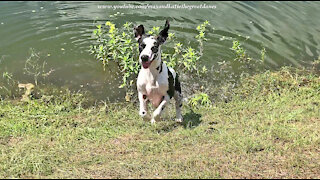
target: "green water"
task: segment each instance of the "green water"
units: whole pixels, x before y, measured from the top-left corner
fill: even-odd
[[[47,63],[46,68],[55,70],[45,79],[45,83],[61,86],[66,86],[74,90],[87,90],[92,92],[97,99],[115,99],[119,97],[123,97],[124,91],[118,88],[119,78],[112,67],[104,71],[101,63],[96,60],[87,52],[92,41],[91,35],[96,24],[110,20],[120,26],[127,21],[137,24],[143,24],[147,29],[156,26],[163,26],[165,19],[169,18],[171,22],[170,32],[174,32],[179,39],[185,44],[192,43],[197,32],[194,28],[206,20],[210,21],[211,27],[208,31],[203,60],[209,69],[208,76],[210,76],[210,70],[214,70],[214,64],[221,61],[230,61],[235,57],[231,50],[232,42],[229,38],[240,40],[250,55],[255,58],[259,58],[261,48],[265,47],[267,51],[265,66],[269,69],[275,69],[285,65],[302,66],[310,66],[311,62],[319,57],[320,43],[320,2],[199,2],[75,2],[57,2],[53,1],[41,2],[0,2],[0,74],[7,71],[13,73],[15,79],[23,83],[32,82],[34,78],[23,73],[26,59],[30,56],[30,47],[42,54]],[[190,9],[164,9],[116,9],[102,8],[102,5],[148,5],[199,5],[203,4],[210,5],[216,8]],[[119,12],[119,16],[111,16]],[[228,38],[223,41],[223,37]]]

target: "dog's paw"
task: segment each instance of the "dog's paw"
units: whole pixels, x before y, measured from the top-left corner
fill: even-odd
[[[154,118],[151,119],[151,124],[155,124],[156,122]]]
[[[139,111],[139,115],[143,118],[145,118],[147,116],[147,112],[145,111]]]
[[[139,113],[140,117],[144,120],[142,121],[149,121],[151,119],[150,115],[145,112],[146,113]]]
[[[161,119],[161,118],[160,114],[156,114],[158,115],[153,115],[153,119],[156,121],[160,121]]]
[[[182,117],[180,118],[176,118],[175,121],[179,123],[183,122],[183,118]]]

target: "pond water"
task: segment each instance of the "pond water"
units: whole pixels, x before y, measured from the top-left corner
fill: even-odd
[[[30,54],[30,47],[42,54],[46,64],[46,68],[55,70],[44,81],[57,86],[66,86],[74,90],[81,89],[91,91],[97,99],[116,99],[124,96],[124,90],[118,89],[119,81],[114,69],[110,68],[104,71],[101,62],[97,61],[88,51],[89,47],[92,43],[92,32],[96,24],[110,20],[121,26],[127,21],[136,24],[143,24],[148,30],[154,26],[163,26],[166,18],[171,20],[170,32],[174,32],[183,43],[192,43],[197,32],[194,28],[206,20],[211,24],[207,33],[203,61],[210,69],[214,69],[214,63],[222,61],[231,61],[234,57],[234,53],[230,50],[233,42],[227,38],[239,39],[247,51],[253,58],[259,58],[262,46],[266,48],[266,60],[264,65],[272,70],[285,65],[302,66],[309,66],[313,60],[317,59],[320,53],[320,2],[198,2],[102,2],[58,2],[54,1],[38,2],[6,2],[0,1],[0,74],[7,72],[12,73],[15,79],[22,83],[33,82],[33,77],[22,73],[26,61]],[[143,5],[168,5],[166,4],[186,6],[206,4],[212,8],[173,8],[143,9],[139,8],[111,9],[105,6],[110,5],[130,5],[134,6]],[[119,11],[120,15],[112,16]]]

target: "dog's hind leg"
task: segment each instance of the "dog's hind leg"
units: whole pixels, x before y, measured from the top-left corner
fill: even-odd
[[[161,102],[154,112],[153,111],[153,116],[151,120],[151,123],[155,123],[157,119],[158,121],[160,118],[160,116],[164,109],[166,105],[170,100],[170,96],[169,95],[165,95],[164,97],[163,95],[163,98]]]
[[[183,97],[182,95],[179,91],[175,91],[174,100],[175,98],[176,114],[176,122],[181,122],[183,121],[182,112],[181,114],[182,104]]]
[[[182,114],[181,112],[183,96],[181,90],[181,86],[178,78],[178,74],[176,75],[175,84],[175,91],[174,95],[176,110],[176,122],[182,122],[183,120]]]

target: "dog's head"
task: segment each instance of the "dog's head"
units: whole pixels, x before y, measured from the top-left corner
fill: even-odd
[[[158,35],[154,36],[146,35],[145,32],[143,25],[139,25],[139,26],[134,28],[135,37],[139,44],[139,49],[140,53],[139,57],[139,61],[145,69],[150,67],[152,62],[158,60],[160,55],[159,50],[160,52],[160,47],[166,40],[168,36],[168,32],[170,25],[169,26],[169,21],[167,20],[164,28]]]

